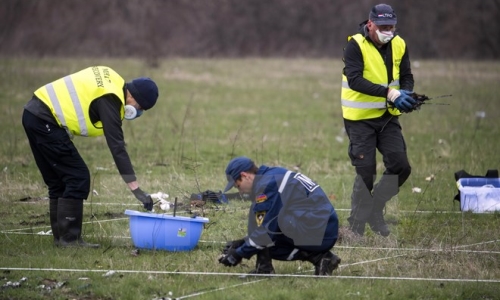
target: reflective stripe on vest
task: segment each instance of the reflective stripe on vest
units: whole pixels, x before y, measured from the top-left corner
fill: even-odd
[[[88,136],[88,130],[83,111],[81,104],[70,76],[67,76],[63,78],[69,93],[71,100],[76,112],[78,118],[78,122],[80,129],[80,135],[84,136]],[[46,87],[51,102],[54,108],[56,115],[59,119],[63,128],[68,128],[60,103],[55,92],[53,84],[49,83]]]
[[[356,34],[348,39],[353,38],[359,46],[363,56],[363,77],[375,84],[396,89],[400,88],[399,77],[400,77],[399,70],[400,63],[406,47],[404,40],[397,36],[391,41],[393,70],[392,69],[394,81],[388,83],[387,73],[387,69],[381,55],[373,44],[360,34]],[[349,86],[346,76],[342,74],[342,86],[341,99],[343,118],[351,120],[359,120],[375,118],[381,116],[388,110],[393,116],[402,114],[396,108],[387,108],[386,97],[375,97],[352,90]]]
[[[353,108],[364,109],[384,109],[384,112],[387,106],[386,105],[386,101],[382,102],[368,102],[354,101],[345,99],[341,99],[342,106]],[[388,85],[386,84],[380,84],[385,87],[391,86],[390,87],[399,89],[399,80],[395,80]],[[342,88],[349,89],[350,91],[350,88],[348,82],[343,80],[342,83]]]
[[[42,87],[35,91],[35,95],[49,107],[59,125],[69,131],[72,135],[89,136],[98,136],[103,134],[102,123],[99,121],[93,124],[90,119],[89,111],[91,103],[98,98],[105,95],[112,94],[116,96],[125,105],[125,99],[123,89],[125,83],[124,79],[109,67],[99,66],[97,67],[91,67],[57,80]],[[124,114],[123,105],[120,113],[123,120]]]

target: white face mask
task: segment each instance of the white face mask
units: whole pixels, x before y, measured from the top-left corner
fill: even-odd
[[[382,31],[382,32],[377,29],[376,32],[378,38],[381,43],[384,44],[388,43],[394,36],[394,35],[393,31]]]
[[[125,110],[124,117],[127,120],[132,120],[141,116],[143,112],[142,110],[137,110],[134,106],[130,105],[125,105],[124,110]]]

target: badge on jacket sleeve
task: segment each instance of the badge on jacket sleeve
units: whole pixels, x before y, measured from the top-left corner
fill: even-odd
[[[256,215],[256,222],[258,226],[261,226],[264,218],[266,214],[266,212],[264,211],[258,211],[260,212],[256,212],[255,217]]]
[[[267,200],[268,199],[266,194],[261,194],[257,196],[256,199],[256,203],[261,203]]]

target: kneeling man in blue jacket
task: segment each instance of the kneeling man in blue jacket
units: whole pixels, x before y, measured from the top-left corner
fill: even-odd
[[[337,240],[338,236],[338,218],[333,206],[325,193],[319,185],[303,174],[291,171],[281,167],[256,166],[252,160],[246,157],[237,157],[230,161],[226,169],[228,182],[224,193],[234,187],[242,194],[249,194],[252,200],[252,204],[249,212],[248,235],[243,239],[229,242],[224,249],[223,254],[218,261],[227,266],[237,266],[244,258],[248,259],[257,254],[256,269],[250,272],[254,274],[274,274],[272,259],[284,261],[298,260],[311,262],[315,268],[315,275],[325,276],[333,273],[342,260],[331,251]]]

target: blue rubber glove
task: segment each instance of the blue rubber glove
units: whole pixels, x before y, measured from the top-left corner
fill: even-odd
[[[413,91],[406,90],[400,89],[402,90],[398,90],[403,94],[411,96],[409,95],[413,94]]]
[[[394,102],[395,107],[402,112],[408,113],[412,111],[413,110],[413,106],[416,102],[413,98],[403,93],[401,93],[401,94]]]
[[[239,264],[242,260],[242,258],[236,251],[236,249],[230,249],[227,254],[224,255],[219,258],[219,263],[223,264],[226,266],[235,266]]]

